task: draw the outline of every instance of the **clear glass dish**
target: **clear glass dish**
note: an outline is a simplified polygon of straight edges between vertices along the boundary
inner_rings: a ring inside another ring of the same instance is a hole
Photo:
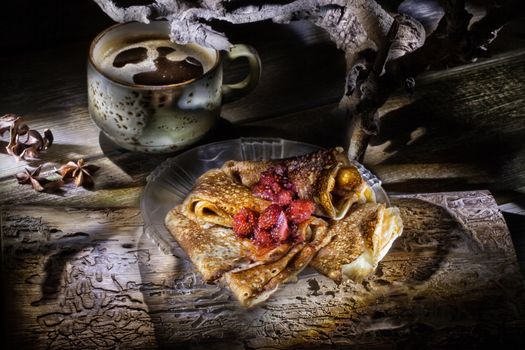
[[[148,176],[146,185],[140,203],[141,211],[144,221],[144,232],[155,241],[162,252],[179,256],[185,256],[176,241],[166,228],[164,224],[164,219],[169,210],[182,201],[190,191],[196,179],[207,170],[219,167],[227,160],[253,160],[257,161],[295,156],[315,151],[321,148],[311,144],[275,138],[242,138],[211,143],[194,148],[163,162]],[[367,182],[374,190],[378,202],[389,204],[388,196],[381,186],[381,181],[360,163],[354,162]]]

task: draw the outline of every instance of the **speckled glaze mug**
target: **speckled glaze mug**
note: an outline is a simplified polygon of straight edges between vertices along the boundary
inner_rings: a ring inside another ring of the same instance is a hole
[[[220,114],[222,103],[231,101],[241,97],[254,89],[258,82],[261,70],[260,58],[254,49],[245,45],[235,45],[229,52],[221,52],[195,44],[179,45],[169,42],[169,24],[163,20],[146,24],[133,22],[112,26],[98,35],[92,42],[89,53],[87,74],[88,90],[88,105],[90,116],[106,136],[120,146],[128,150],[152,153],[168,153],[188,146],[199,140],[212,128]],[[247,58],[250,70],[243,81],[233,84],[223,84],[223,67],[231,61],[241,57]],[[152,71],[159,77],[158,83],[150,84],[151,79],[145,80]],[[181,67],[181,74],[175,71]],[[172,78],[173,68],[175,73]]]

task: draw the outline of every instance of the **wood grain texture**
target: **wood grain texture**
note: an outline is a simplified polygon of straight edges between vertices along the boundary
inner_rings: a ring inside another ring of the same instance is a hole
[[[310,270],[303,273],[297,283],[286,285],[262,306],[246,311],[240,308],[226,289],[213,285],[205,285],[189,263],[183,259],[161,253],[151,239],[142,234],[142,223],[138,209],[60,209],[35,207],[2,210],[2,240],[4,287],[8,295],[10,308],[4,317],[11,321],[10,338],[20,346],[30,345],[34,348],[145,348],[172,347],[245,349],[317,347],[338,348],[349,345],[360,348],[401,346],[417,348],[423,346],[441,347],[523,343],[523,330],[525,326],[525,290],[508,230],[493,198],[486,191],[395,196],[392,201],[400,208],[405,224],[405,232],[381,263],[376,273],[362,284],[335,285],[332,281]]]
[[[374,139],[365,157],[365,164],[382,179],[387,189],[395,191],[432,191],[489,188],[494,189],[518,189],[524,186],[521,141],[525,134],[525,102],[523,98],[525,55],[523,49],[470,66],[458,67],[446,72],[429,73],[418,80],[418,88],[412,98],[401,93],[392,97],[382,110],[383,127],[381,136]],[[41,157],[45,164],[42,172],[50,173],[62,163],[82,157],[103,168],[97,173],[95,191],[68,189],[65,193],[37,194],[28,186],[19,186],[12,175],[35,163],[17,162],[6,154],[1,154],[0,190],[4,195],[0,200],[0,204],[27,203],[89,207],[137,205],[146,176],[166,158],[173,155],[144,155],[119,149],[101,135],[82,106],[71,107],[71,114],[66,116],[67,110],[54,109],[49,113],[29,115],[29,124],[38,130],[49,127],[55,132],[56,144]],[[335,106],[329,104],[321,107],[285,114],[280,117],[235,124],[221,123],[213,136],[203,142],[243,136],[264,136],[283,137],[328,146],[339,145],[343,142],[340,131],[346,126],[343,116],[331,113]],[[80,91],[72,94],[82,99]]]
[[[430,72],[417,78],[415,93],[411,97],[400,89],[379,111],[381,116],[381,134],[373,138],[365,156],[364,164],[378,175],[389,190],[418,192],[483,188],[516,190],[525,187],[523,160],[525,156],[522,145],[525,131],[525,51],[518,50],[478,63],[437,72]],[[343,116],[331,113],[336,108],[333,104],[272,119],[255,122],[245,126],[248,132],[271,133],[284,137],[331,146],[343,143],[341,132],[347,125]]]

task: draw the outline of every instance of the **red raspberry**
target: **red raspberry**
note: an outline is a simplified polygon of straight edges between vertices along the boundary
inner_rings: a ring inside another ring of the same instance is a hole
[[[303,199],[299,199],[291,202],[286,212],[287,216],[289,220],[295,223],[300,223],[305,221],[309,219],[315,209],[315,205],[313,201]]]
[[[269,186],[274,194],[277,194],[283,190],[283,189],[280,184],[281,183],[276,182],[274,183],[273,183]]]
[[[275,225],[271,231],[271,234],[274,240],[274,241],[282,243],[286,241],[290,235],[290,231],[288,226],[288,222],[285,214],[281,211],[277,219],[276,225]]]
[[[261,174],[258,182],[265,185],[271,186],[275,184],[279,184],[280,182],[280,176],[275,172],[275,168],[272,167],[262,172]]]
[[[255,230],[254,235],[254,242],[257,246],[264,247],[269,247],[275,245],[275,243],[273,240],[269,230],[262,229],[258,226]]]
[[[273,191],[270,186],[260,183],[256,183],[252,188],[252,192],[255,196],[269,201],[273,201],[275,195]]]
[[[270,229],[276,225],[279,217],[282,212],[282,210],[280,206],[276,204],[271,204],[273,205],[268,206],[259,217],[258,223],[258,227],[262,229]]]
[[[294,194],[291,190],[281,190],[275,197],[275,202],[280,205],[283,206],[289,205],[292,201]]]
[[[254,230],[256,226],[257,222],[257,213],[249,208],[243,207],[238,213],[234,215],[233,220],[233,229],[236,234],[240,237],[246,237],[250,235]]]
[[[282,243],[297,235],[297,224],[303,222],[309,218],[315,209],[313,202],[306,200],[301,200],[293,201],[297,196],[294,185],[290,182],[287,172],[287,168],[281,165],[276,165],[261,173],[259,180],[252,188],[252,193],[256,196],[272,202],[259,217],[257,223],[254,233],[255,243],[261,246],[266,246],[273,242],[273,244]],[[289,206],[285,214],[283,210],[284,206]]]
[[[259,180],[252,188],[252,193],[256,196],[271,201],[280,205],[288,205],[295,196],[296,198],[295,187],[289,180],[287,176],[287,168],[281,165],[272,167],[261,173]]]
[[[258,184],[263,185],[265,189],[270,191],[274,194],[279,192],[283,189],[282,188],[280,184],[280,177],[273,173],[269,172],[271,170],[267,170],[261,174]]]

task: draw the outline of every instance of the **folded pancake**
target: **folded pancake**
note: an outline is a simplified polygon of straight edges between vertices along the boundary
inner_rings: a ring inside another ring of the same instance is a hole
[[[254,196],[249,188],[233,180],[230,175],[219,169],[212,169],[200,176],[197,180],[192,190],[182,204],[182,213],[192,220],[202,223],[208,223],[215,224],[231,228],[233,224],[232,217],[243,208],[248,208],[261,213],[270,203],[270,202]]]
[[[295,278],[308,264],[318,251],[329,243],[332,237],[330,232],[326,228],[326,224],[323,220],[312,217],[305,227],[308,231],[305,236],[306,240],[299,244],[294,246],[287,254],[280,259],[272,263],[260,265],[240,271],[229,272],[224,275],[224,281],[241,304],[246,307],[251,307],[269,298],[278,288],[282,284]]]
[[[386,254],[397,237],[401,236],[403,225],[398,209],[394,207],[387,208],[384,204],[373,203],[355,204],[346,216],[338,221],[332,221],[328,230],[333,237],[332,241],[318,252],[310,264],[314,268],[321,273],[332,279],[337,283],[350,279],[354,281],[359,282],[375,271],[378,264]]]
[[[308,241],[312,235],[322,229],[326,230],[327,224],[324,220],[313,217],[297,226],[296,241],[287,242],[273,246],[263,247],[259,246],[251,240],[238,237],[231,228],[212,224],[203,224],[190,219],[183,213],[183,205],[176,207],[169,212],[165,219],[165,225],[181,247],[186,253],[198,271],[202,274],[204,281],[209,282],[215,280],[228,271],[237,271],[264,264],[272,263],[287,255],[289,251],[301,245],[303,241]]]
[[[227,161],[222,168],[235,181],[247,187],[251,187],[258,182],[262,173],[275,166],[282,166],[286,168],[288,178],[294,186],[299,198],[314,200],[318,208],[317,214],[326,216],[335,219],[340,219],[345,215],[353,203],[358,202],[375,201],[374,191],[369,187],[357,168],[350,163],[342,148],[338,147],[290,158],[273,160],[261,162],[253,161]]]
[[[177,206],[168,213],[165,220],[166,226],[176,239],[180,246],[186,253],[199,272],[202,274],[204,281],[211,281],[216,279],[221,276],[224,272],[246,267],[253,266],[253,262],[245,252],[241,241],[236,236],[232,229],[223,227],[218,225],[213,225],[206,228],[196,222],[189,219],[181,213],[181,207]]]

